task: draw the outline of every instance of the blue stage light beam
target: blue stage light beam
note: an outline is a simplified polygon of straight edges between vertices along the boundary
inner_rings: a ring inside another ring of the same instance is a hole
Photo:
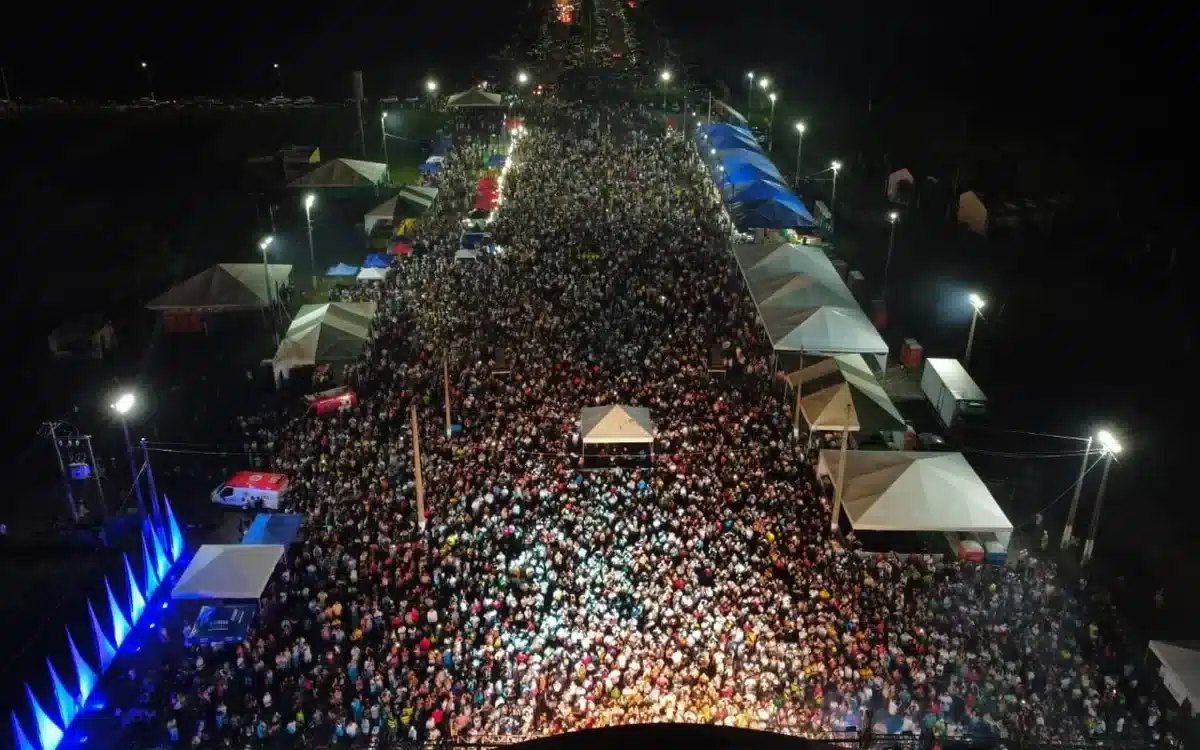
[[[36,750],[28,738],[14,711],[11,715],[11,721],[15,750]]]
[[[167,529],[169,542],[170,554],[172,562],[178,562],[183,552],[183,538],[175,515],[169,499],[164,494],[164,502],[166,506],[167,514]]]
[[[132,628],[129,622],[117,601],[107,577],[105,577],[105,583],[110,611],[113,627],[113,643],[118,650],[124,642],[129,633]]]
[[[47,657],[46,661],[54,690],[55,699],[63,727],[69,726],[79,709],[76,698],[61,680],[51,660]]]
[[[106,636],[102,627],[99,622],[91,602],[89,600],[88,608],[100,660],[100,673],[106,671],[116,655],[116,649]]]
[[[63,738],[63,731],[45,712],[36,698],[31,688],[26,684],[25,689],[35,720],[38,738],[41,750],[56,750]]]
[[[149,526],[152,543],[153,558],[155,563],[155,572],[160,581],[165,579],[168,571],[170,567],[170,563],[164,551],[162,541],[158,532],[152,524]]]
[[[146,598],[152,598],[157,590],[161,582],[156,572],[150,553],[150,544],[144,529],[142,537],[143,563],[146,579]]]
[[[145,608],[146,604],[132,569],[128,555],[123,555],[125,567],[127,574],[127,580],[130,592],[130,619],[135,624],[141,616]]]
[[[78,680],[79,692],[79,701],[81,705],[86,703],[98,681],[98,677],[96,673],[81,655],[68,627],[66,631],[69,646]]]

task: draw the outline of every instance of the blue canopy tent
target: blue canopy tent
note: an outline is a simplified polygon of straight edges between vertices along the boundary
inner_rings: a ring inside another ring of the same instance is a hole
[[[439,172],[441,168],[441,164],[436,162],[426,162],[419,165],[418,170],[424,174],[435,174]]]
[[[727,203],[739,202],[743,203],[780,198],[796,200],[795,194],[784,184],[772,179],[764,179],[753,182],[730,186],[721,192]]]
[[[778,182],[782,183],[786,182],[773,163],[763,153],[742,149],[737,150],[729,150],[722,152],[718,152],[718,160],[725,168],[727,172],[741,165],[751,165],[757,167],[762,172],[771,176]]]
[[[186,642],[188,646],[207,644],[240,642],[244,640],[257,613],[257,604],[247,603],[230,605],[206,605],[202,607],[196,621],[186,633]]]
[[[296,541],[303,523],[304,518],[302,514],[283,514],[259,513],[245,533],[242,539],[241,544],[277,544],[287,546]]]
[[[816,226],[816,222],[803,204],[794,198],[789,200],[785,199],[776,199],[752,202],[737,203],[730,205],[729,210],[731,216],[738,227],[744,229],[759,229],[810,228]]]
[[[326,275],[330,277],[352,277],[358,274],[359,268],[340,261],[339,263],[331,267],[327,270]]]
[[[742,148],[761,152],[761,146],[752,134],[739,128],[730,128],[729,130],[712,133],[704,142],[709,148],[723,149]]]
[[[461,237],[460,245],[464,249],[473,250],[478,249],[485,245],[489,244],[491,240],[491,236],[486,233],[464,233]]]
[[[724,191],[728,185],[735,187],[765,180],[782,181],[782,176],[771,166],[743,162],[730,165],[718,165],[714,168],[713,175],[714,180]]]
[[[503,154],[493,154],[488,161],[488,167],[497,168],[503,167],[507,159]]]
[[[389,268],[391,265],[390,257],[384,253],[374,253],[367,256],[363,264],[363,268]]]

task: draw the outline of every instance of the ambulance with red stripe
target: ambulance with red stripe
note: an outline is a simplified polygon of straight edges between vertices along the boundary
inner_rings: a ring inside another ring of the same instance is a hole
[[[224,483],[213,490],[211,497],[212,502],[225,506],[247,509],[260,509],[279,510],[282,498],[287,491],[289,482],[288,477],[282,474],[250,471],[243,471],[235,474]]]

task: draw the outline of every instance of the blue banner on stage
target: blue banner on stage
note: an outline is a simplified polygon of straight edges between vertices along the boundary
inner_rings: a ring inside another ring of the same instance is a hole
[[[188,633],[187,640],[188,645],[239,642],[245,638],[257,613],[257,604],[214,605],[207,605],[202,608],[196,621]]]

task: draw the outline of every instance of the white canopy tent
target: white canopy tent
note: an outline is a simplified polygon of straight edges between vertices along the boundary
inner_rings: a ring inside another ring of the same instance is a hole
[[[327,161],[301,177],[289,183],[290,187],[328,188],[374,186],[388,182],[388,169],[387,164],[346,158],[338,158]]]
[[[905,421],[893,402],[880,385],[860,354],[847,354],[820,359],[788,375],[788,382],[794,388],[799,386],[799,415],[804,417],[811,431],[843,431],[870,433],[901,430],[905,429]]]
[[[376,307],[375,303],[337,303],[308,304],[301,307],[280,344],[274,358],[274,366],[277,380],[293,368],[354,359],[359,355],[368,337],[373,321]]]
[[[502,106],[502,97],[498,94],[487,92],[477,88],[473,88],[449,96],[446,103],[446,108],[492,108]]]
[[[229,545],[202,545],[171,592],[173,599],[238,600],[258,599],[265,589],[279,562],[283,559],[286,548],[282,545],[233,544]]]
[[[479,256],[479,251],[465,248],[461,248],[456,251],[454,258],[456,261],[463,260],[477,260]]]
[[[370,235],[375,227],[380,224],[385,222],[390,225],[394,224],[397,204],[398,196],[394,196],[373,208],[364,215],[364,227],[366,235]]]
[[[764,279],[783,275],[806,274],[830,287],[845,286],[833,264],[819,247],[811,245],[801,245],[786,243],[741,244],[734,248],[735,258],[749,284],[753,285]]]
[[[632,406],[609,405],[611,406],[586,407],[581,410],[581,434],[583,445],[596,444],[633,443],[654,443],[654,428],[648,408]]]
[[[358,282],[369,281],[381,281],[386,280],[387,270],[382,268],[372,268],[363,268],[358,274],[356,278]]]
[[[995,533],[1010,533],[1013,527],[984,483],[960,453],[897,451],[845,451],[846,462],[842,504],[853,528],[858,531],[913,531]],[[836,477],[842,454],[838,449],[821,451],[819,462],[819,474]]]
[[[438,188],[430,186],[416,185],[405,185],[401,190],[397,197],[414,204],[424,209],[430,208],[436,200],[439,192]]]
[[[863,312],[858,308],[819,307],[807,309],[770,308],[758,310],[774,349],[778,352],[795,352],[808,354],[833,355],[844,353],[855,353],[874,356],[877,360],[881,370],[885,368],[888,349],[880,334]]]
[[[1186,701],[1190,702],[1193,716],[1200,707],[1200,650],[1185,647],[1164,641],[1149,641],[1149,649],[1158,659],[1160,663],[1158,673],[1169,693],[1182,706]]]
[[[219,263],[178,284],[150,302],[146,309],[161,311],[186,312],[232,312],[265,309],[277,289],[287,284],[293,267],[289,264],[235,263]]]

